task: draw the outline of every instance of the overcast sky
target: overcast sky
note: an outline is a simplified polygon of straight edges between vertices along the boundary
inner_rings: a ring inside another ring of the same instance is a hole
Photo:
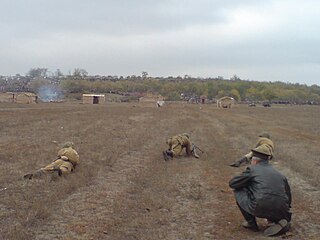
[[[263,81],[277,81],[320,85],[320,1],[313,0],[161,0],[1,0],[0,31],[0,75],[26,74],[31,68],[42,67],[54,71],[59,68],[65,75],[77,68],[83,68],[91,75],[141,75],[142,71],[148,72],[150,76],[174,76],[213,77],[222,76],[227,79],[235,75],[243,79]]]

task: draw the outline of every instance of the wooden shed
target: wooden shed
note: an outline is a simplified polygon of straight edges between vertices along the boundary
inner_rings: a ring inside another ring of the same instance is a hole
[[[207,96],[203,95],[201,95],[199,99],[201,104],[204,104],[208,102]]]
[[[0,93],[0,103],[14,103],[15,101],[15,94],[11,92],[6,92],[4,93]]]
[[[0,93],[0,102],[15,103],[29,104],[33,104],[38,103],[38,97],[36,94],[28,92],[8,92],[4,93]]]
[[[29,104],[34,104],[38,103],[38,96],[36,94],[28,92],[21,92],[19,93],[15,93],[15,101],[16,103]]]
[[[230,108],[234,106],[235,100],[233,97],[226,96],[224,97],[223,97],[217,100],[217,107],[220,108]]]
[[[105,102],[105,95],[103,94],[83,94],[82,97],[82,103],[85,104],[100,104]]]

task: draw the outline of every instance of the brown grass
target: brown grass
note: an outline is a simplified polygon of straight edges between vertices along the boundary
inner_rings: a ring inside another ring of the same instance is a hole
[[[296,106],[264,108],[249,108],[241,105],[231,109],[218,109],[212,105],[169,104],[162,108],[158,108],[131,103],[122,104],[112,103],[97,106],[73,103],[26,105],[0,104],[0,145],[1,149],[0,158],[0,222],[1,226],[0,235],[3,239],[194,239],[228,239],[235,234],[241,238],[262,239],[244,231],[233,223],[241,221],[241,217],[234,205],[233,197],[228,186],[228,181],[239,169],[230,169],[226,165],[240,157],[252,148],[260,131],[266,130],[271,133],[276,146],[275,151],[277,167],[299,174],[299,178],[316,187],[320,184],[319,174],[320,136],[319,116],[320,108],[315,106],[305,107]],[[30,181],[23,180],[22,176],[51,162],[55,158],[60,144],[66,141],[73,141],[81,159],[81,163],[74,173],[64,177],[50,176]],[[182,132],[189,132],[194,142],[205,151],[200,160],[189,158],[181,158],[165,164],[160,152],[166,148],[165,141],[167,137]],[[310,223],[310,229],[304,229],[302,222],[308,218],[313,219],[312,212],[299,218],[298,227],[293,232],[300,239],[312,239],[318,226]],[[301,212],[308,212],[315,198],[297,206]],[[292,186],[298,197],[304,195],[299,186]]]

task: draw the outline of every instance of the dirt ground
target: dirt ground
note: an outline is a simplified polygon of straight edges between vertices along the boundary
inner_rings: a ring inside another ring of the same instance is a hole
[[[293,195],[292,211],[293,213],[292,230],[286,234],[272,239],[320,239],[320,190],[319,185],[320,127],[319,122],[320,108],[316,106],[274,106],[270,108],[239,106],[229,109],[219,109],[213,105],[169,104],[157,109],[154,105],[140,105],[136,103],[110,103],[94,106],[78,104],[57,103],[53,104],[23,105],[0,105],[0,211],[0,239],[122,239],[132,240],[163,239],[177,240],[182,239],[267,239],[261,232],[255,233],[241,227],[242,217],[235,203],[233,192],[228,186],[228,181],[246,167],[232,168],[227,165],[239,158],[254,146],[258,133],[265,130],[270,132],[275,143],[275,158],[271,163],[287,176]],[[25,181],[21,176],[43,166],[55,157],[59,144],[64,141],[73,141],[81,159],[81,165],[71,175],[63,177],[50,176],[37,180]],[[184,157],[165,162],[161,152],[167,148],[165,142],[168,137],[188,131],[192,139],[204,152],[199,159]],[[262,231],[266,226],[265,219],[259,219],[258,223]]]

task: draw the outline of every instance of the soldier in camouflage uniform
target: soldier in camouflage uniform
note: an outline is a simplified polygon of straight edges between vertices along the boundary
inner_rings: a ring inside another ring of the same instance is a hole
[[[30,179],[34,178],[39,177],[47,173],[57,172],[59,176],[66,174],[71,173],[79,163],[80,162],[78,153],[74,149],[74,144],[71,142],[66,142],[63,146],[58,152],[58,155],[55,161],[44,167],[35,172],[36,173],[27,174],[23,177],[26,179]]]
[[[189,137],[189,134],[185,133],[171,137],[166,142],[169,147],[169,149],[163,152],[164,159],[167,161],[172,159],[174,157],[182,156],[183,152],[183,149],[185,149],[187,156],[191,156],[192,155],[197,158],[199,158],[199,156],[196,152],[196,150]]]
[[[263,145],[269,149],[270,153],[270,161],[274,156],[274,144],[272,140],[270,138],[270,134],[266,132],[261,132],[263,133],[259,134],[259,138],[255,146],[255,148],[256,148]],[[229,166],[234,167],[241,167],[239,166],[243,163],[247,163],[246,164],[250,163],[253,155],[253,153],[251,150],[249,153],[245,155],[240,159],[229,165]]]

